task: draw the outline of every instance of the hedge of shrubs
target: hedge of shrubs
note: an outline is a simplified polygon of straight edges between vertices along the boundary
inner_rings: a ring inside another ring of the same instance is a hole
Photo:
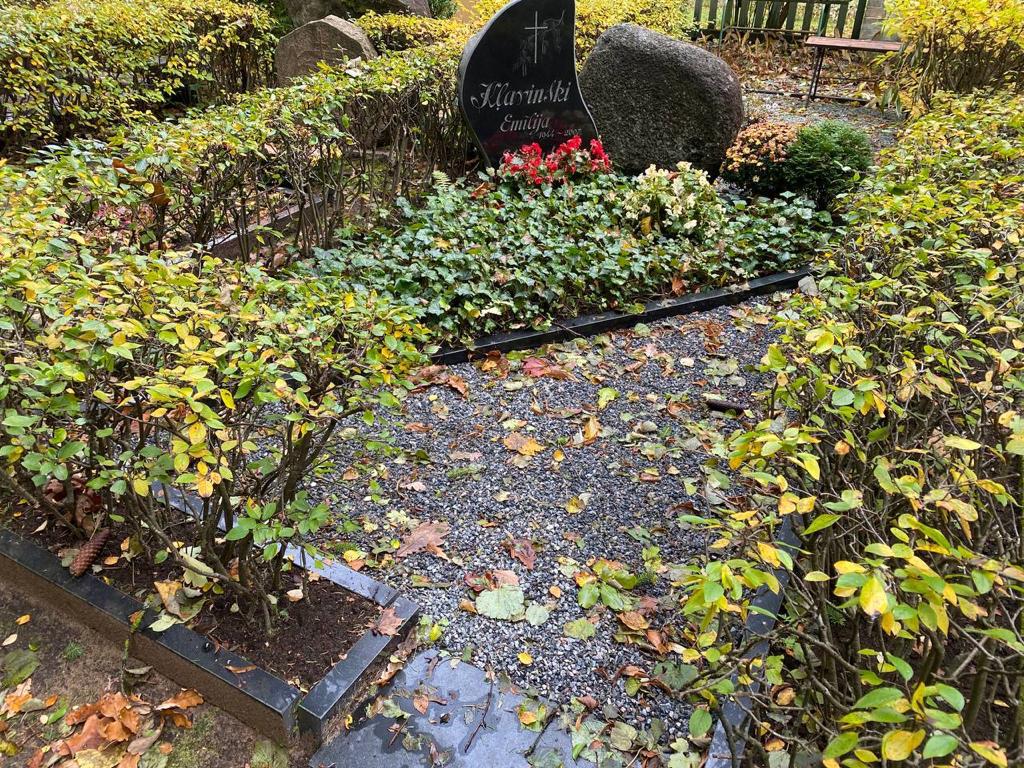
[[[98,2],[71,1],[36,4],[13,4],[4,9],[0,40],[0,153],[10,153],[27,144],[36,146],[82,134],[103,135],[179,97],[184,88],[197,87],[201,98],[208,99],[227,93],[243,91],[265,83],[274,42],[270,15],[256,6],[227,0],[102,0]]]
[[[690,658],[709,672],[717,695],[734,689],[733,669],[759,714],[746,746],[750,765],[774,765],[768,752],[784,750],[799,764],[809,760],[831,768],[863,768],[870,765],[1019,766],[1024,758],[1024,612],[1024,546],[1021,492],[1024,487],[1024,336],[1024,215],[1024,99],[1006,92],[935,100],[935,109],[906,130],[897,146],[883,152],[877,173],[847,203],[852,228],[818,283],[820,296],[795,295],[780,315],[781,337],[763,359],[763,370],[774,378],[765,400],[766,420],[722,445],[710,477],[728,488],[727,467],[740,475],[722,516],[684,521],[716,530],[733,557],[679,568],[675,575],[685,613],[694,620]],[[755,589],[779,590],[779,568],[794,572],[766,657],[734,643]],[[773,535],[788,518],[803,535],[801,555],[777,544]],[[748,687],[752,679],[767,681],[759,692]]]
[[[244,261],[258,257],[277,267],[317,247],[329,247],[337,227],[390,207],[397,195],[415,195],[419,187],[429,186],[432,170],[461,169],[467,142],[455,104],[454,87],[458,49],[450,45],[391,54],[349,68],[318,73],[291,87],[253,92],[228,105],[213,108],[179,121],[147,124],[108,142],[78,141],[49,153],[17,180],[64,210],[80,230],[126,242],[164,245],[206,243],[219,235],[236,234]],[[300,223],[284,235],[267,221],[268,214],[291,207]]]
[[[367,35],[378,51],[396,51],[448,42],[465,42],[473,34],[473,27],[466,23],[446,18],[431,18],[400,14],[381,14],[370,12],[358,17],[355,22]]]
[[[125,525],[136,549],[151,561],[176,563],[193,597],[220,593],[269,631],[275,621],[287,543],[302,546],[328,518],[327,508],[308,501],[301,482],[324,460],[323,450],[347,418],[396,404],[407,388],[409,368],[421,362],[422,331],[408,310],[368,292],[355,292],[300,270],[277,278],[262,267],[218,260],[196,248],[162,249],[115,242],[71,224],[68,210],[56,206],[0,164],[0,205],[5,213],[0,244],[0,484],[5,498],[22,498],[49,518],[82,532],[83,537],[113,524]],[[155,491],[159,484],[202,499],[202,515],[193,532],[183,529],[181,516]],[[229,530],[225,537],[216,527],[222,516]]]
[[[581,63],[592,49],[601,33],[616,24],[632,22],[675,37],[686,37],[693,28],[693,14],[685,11],[678,3],[667,0],[579,0],[576,7],[576,45],[577,59]],[[392,50],[399,50],[446,41],[462,44],[485,22],[507,3],[500,0],[485,0],[475,4],[476,23],[471,24],[450,19],[434,19],[394,14],[365,14],[356,21],[367,33],[377,47]]]
[[[885,96],[886,103],[914,110],[928,104],[935,93],[943,90],[964,93],[976,88],[1007,87],[1024,90],[1024,4],[1017,0],[889,0],[886,5],[885,30],[903,42],[902,51],[886,58],[892,62],[890,76],[891,86]]]

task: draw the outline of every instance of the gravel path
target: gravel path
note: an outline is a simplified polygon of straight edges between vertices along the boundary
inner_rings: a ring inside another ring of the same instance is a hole
[[[369,460],[341,443],[336,447],[336,468],[310,483],[313,497],[329,499],[339,522],[322,543],[329,549],[359,548],[369,573],[403,590],[422,605],[423,612],[448,623],[438,644],[454,655],[505,674],[520,688],[560,703],[588,694],[606,706],[605,715],[643,729],[661,717],[669,734],[684,734],[689,711],[653,686],[630,698],[620,680],[609,680],[625,664],[651,670],[660,659],[612,639],[619,621],[600,606],[585,612],[577,603],[572,571],[596,557],[619,560],[635,573],[644,571],[643,548],[656,545],[665,564],[689,561],[710,543],[705,535],[676,522],[680,513],[705,510],[703,462],[715,430],[727,432],[738,424],[706,409],[703,394],[712,392],[744,403],[761,383],[747,368],[762,357],[770,336],[771,300],[666,320],[654,325],[444,370],[457,377],[413,393],[393,427],[402,455]],[[544,625],[491,619],[462,610],[459,604],[476,597],[464,578],[491,569],[514,571],[526,597],[551,611]],[[441,545],[442,556],[425,552],[398,559],[391,554],[412,528],[424,521],[447,521],[452,529]],[[673,615],[664,576],[633,593],[659,603],[657,626],[672,625]],[[510,538],[531,540],[537,556],[532,571],[511,556],[504,545]],[[584,641],[565,636],[563,624],[585,616],[597,621],[596,636]],[[510,449],[505,441],[514,432],[543,446],[532,458]],[[599,435],[588,441],[583,435],[592,416],[600,425]],[[543,362],[549,375],[531,376]],[[600,409],[599,397],[617,395]]]

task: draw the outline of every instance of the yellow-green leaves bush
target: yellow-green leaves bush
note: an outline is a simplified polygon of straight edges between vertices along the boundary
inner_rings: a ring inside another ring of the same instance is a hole
[[[703,632],[688,654],[719,670],[719,692],[733,689],[727,672],[740,669],[734,684],[747,691],[752,680],[767,680],[770,686],[752,694],[771,736],[755,728],[748,744],[753,764],[766,764],[765,743],[776,737],[798,757],[819,760],[828,768],[865,768],[872,765],[959,766],[1019,766],[1024,760],[1024,516],[1024,204],[1024,98],[1003,92],[966,97],[938,97],[933,112],[914,123],[880,159],[878,170],[847,203],[851,230],[818,283],[820,296],[796,295],[779,316],[781,336],[764,358],[763,370],[773,377],[765,421],[721,447],[714,477],[726,484],[725,468],[740,474],[731,507],[708,524],[721,534],[716,546],[733,557],[682,569],[677,578],[685,608]],[[774,570],[794,571],[768,655],[745,660],[735,621],[751,610],[750,596],[759,586],[778,591]],[[774,535],[786,521],[802,530],[801,554],[777,545]]]
[[[463,43],[471,36],[473,29],[469,24],[451,19],[444,19],[398,14],[381,14],[370,12],[358,18],[355,22],[367,35],[378,51],[396,51],[448,42]]]
[[[684,37],[694,28],[694,17],[691,3],[672,0],[578,0],[576,8],[576,39],[577,57],[582,62],[595,45],[598,37],[607,29],[620,23],[634,23],[674,37]],[[473,6],[481,24],[486,21],[505,4],[503,0],[484,0]]]
[[[1024,4],[1019,0],[887,0],[886,30],[903,41],[903,50],[894,56],[893,88],[888,97],[891,102],[897,99],[905,106],[929,102],[933,94],[941,90],[965,92],[978,88],[1006,85],[1020,89],[1024,83]]]
[[[265,82],[273,41],[270,14],[256,6],[227,0],[102,0],[98,2],[70,1],[5,7],[0,32],[0,153],[82,134],[105,134],[162,106],[183,88],[196,86],[205,98],[246,90]]]
[[[74,525],[80,496],[100,500],[100,527],[110,520],[123,522],[150,556],[170,559],[186,570],[188,583],[223,591],[270,628],[288,545],[303,546],[328,517],[326,507],[307,498],[301,482],[323,462],[327,442],[344,430],[357,437],[352,418],[370,417],[375,407],[396,405],[409,385],[407,373],[420,359],[421,332],[408,310],[367,292],[351,292],[315,275],[293,272],[281,279],[253,265],[224,262],[192,249],[146,249],[111,243],[70,222],[65,210],[54,206],[0,165],[0,203],[8,214],[0,239],[0,489],[41,508],[54,521]],[[155,489],[162,487],[199,499],[198,520],[192,534]],[[221,519],[228,528],[227,538],[216,526]]]
[[[286,88],[261,90],[242,96],[233,104],[215,107],[180,120],[146,124],[105,144],[93,141],[70,142],[25,171],[23,183],[39,190],[95,235],[138,244],[156,242],[159,246],[206,243],[220,236],[237,234],[241,257],[278,266],[317,247],[329,247],[339,227],[389,208],[397,195],[415,196],[420,188],[430,184],[433,170],[460,171],[467,144],[454,96],[458,47],[449,45],[392,53],[340,70],[325,70]],[[291,207],[297,215],[297,225],[283,233],[267,220],[268,213]]]

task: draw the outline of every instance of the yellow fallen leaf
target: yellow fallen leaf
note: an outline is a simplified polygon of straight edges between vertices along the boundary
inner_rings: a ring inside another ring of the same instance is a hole
[[[533,662],[533,657],[529,653],[525,652],[520,652],[517,657],[521,664],[525,666],[531,666]]]
[[[22,626],[27,623],[31,620],[31,614],[25,614],[20,616],[16,619],[16,623],[18,626]]]

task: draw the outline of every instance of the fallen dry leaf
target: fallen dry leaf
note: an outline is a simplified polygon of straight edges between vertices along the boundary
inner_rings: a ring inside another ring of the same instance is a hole
[[[566,380],[571,378],[571,374],[563,368],[557,365],[535,357],[530,357],[525,360],[523,364],[523,371],[529,376],[535,378],[545,377],[560,380]]]
[[[536,553],[531,541],[525,538],[509,538],[503,542],[503,546],[508,552],[512,558],[520,562],[528,570],[533,570],[536,560]]]
[[[396,558],[406,557],[410,555],[424,551],[437,556],[443,556],[440,546],[450,531],[450,525],[446,522],[437,522],[432,521],[422,523],[412,530],[395,553]]]
[[[619,621],[628,628],[635,631],[643,630],[649,628],[649,622],[643,615],[636,611],[629,611],[618,614]]]
[[[524,456],[533,457],[544,450],[544,446],[538,442],[532,437],[525,436],[518,432],[512,432],[503,439],[503,444],[508,450],[516,452]]]
[[[396,635],[402,626],[402,619],[398,615],[393,605],[384,609],[376,621],[371,624],[370,628],[375,634],[392,637]]]

